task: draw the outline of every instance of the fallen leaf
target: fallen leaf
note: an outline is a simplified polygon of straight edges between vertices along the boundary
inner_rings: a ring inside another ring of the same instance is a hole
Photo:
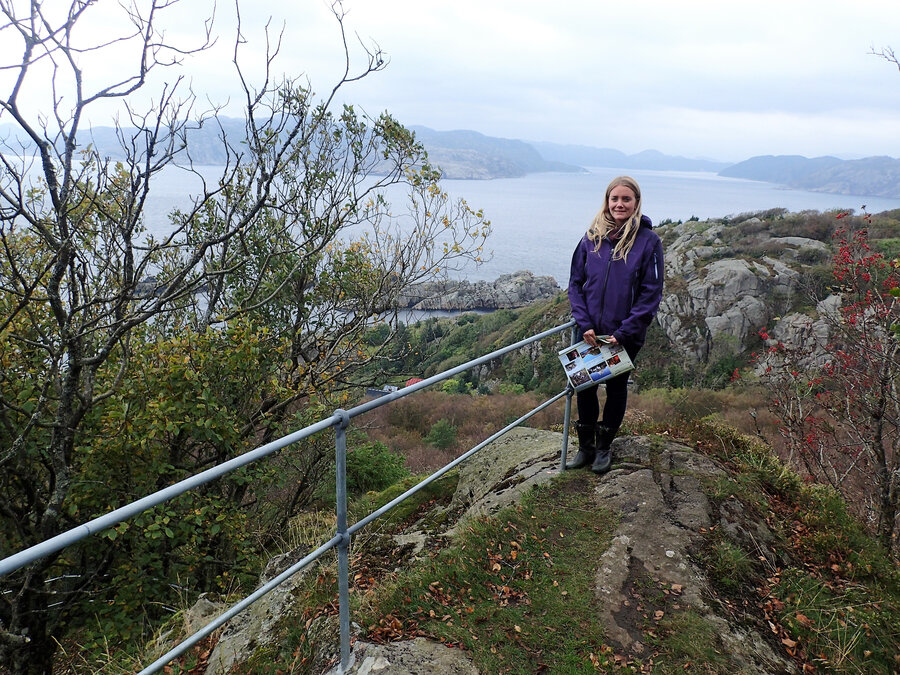
[[[801,613],[797,613],[795,617],[798,623],[806,627],[812,626],[813,622],[810,618],[805,615]]]
[[[782,641],[783,644],[790,649],[792,649],[797,646],[797,642],[789,638],[783,638]]]

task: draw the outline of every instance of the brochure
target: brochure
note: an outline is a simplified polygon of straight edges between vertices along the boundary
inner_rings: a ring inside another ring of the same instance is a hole
[[[558,352],[559,359],[563,366],[569,382],[576,391],[599,384],[613,377],[632,370],[634,366],[625,349],[620,345],[602,344],[598,347],[593,347],[582,341]]]

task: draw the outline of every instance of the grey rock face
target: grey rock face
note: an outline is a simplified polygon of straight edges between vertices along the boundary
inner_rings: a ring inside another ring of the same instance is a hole
[[[460,479],[449,509],[462,511],[459,524],[473,517],[493,514],[505,507],[517,503],[525,491],[558,475],[560,466],[561,434],[526,428],[517,428],[507,433],[460,466]]]
[[[411,640],[385,644],[357,643],[352,656],[350,666],[345,672],[360,675],[479,675],[479,671],[475,668],[466,652],[421,638]],[[341,671],[336,665],[326,675],[338,675]]]
[[[781,255],[783,259],[799,260],[804,257],[808,262],[812,261],[823,262],[827,260],[830,254],[827,246],[821,241],[803,237],[772,237],[769,246],[774,255]]]
[[[793,313],[779,319],[769,332],[768,346],[780,343],[794,347],[801,346],[805,347],[806,354],[798,358],[797,365],[804,369],[813,369],[823,366],[829,357],[825,349],[831,339],[835,327],[840,321],[839,309],[842,299],[837,295],[831,295],[817,304],[815,316],[799,313]],[[766,369],[766,359],[761,359],[755,369],[757,374],[762,374]]]
[[[739,520],[744,507],[713,509],[702,489],[702,481],[726,475],[714,461],[679,444],[646,437],[622,437],[613,443],[614,468],[597,487],[597,496],[600,504],[620,514],[620,519],[610,547],[601,555],[596,575],[596,592],[610,640],[619,648],[638,657],[646,651],[640,636],[627,619],[631,590],[638,579],[649,579],[662,588],[678,589],[680,605],[690,608],[715,627],[723,654],[727,654],[736,672],[753,673],[796,672],[794,665],[774,652],[756,630],[719,615],[706,599],[712,595],[705,573],[695,563],[691,551],[700,541],[702,528],[723,524],[736,533],[745,530]],[[763,542],[772,537],[763,523],[756,523],[753,529]]]
[[[235,666],[247,660],[256,649],[272,642],[277,636],[276,626],[289,614],[292,606],[292,592],[305,574],[316,566],[315,562],[303,570],[289,578],[261,599],[230,620],[224,627],[216,645],[209,658],[206,671],[206,675],[218,675],[231,672]],[[297,551],[286,560],[284,555],[276,557],[262,575],[261,584],[289,567],[303,557],[303,552]]]
[[[706,361],[717,344],[739,351],[747,350],[749,343],[764,326],[771,327],[777,318],[788,309],[800,290],[801,271],[810,265],[822,263],[829,255],[825,243],[803,237],[772,237],[758,231],[761,221],[756,217],[735,225],[687,223],[669,226],[677,236],[666,248],[666,285],[658,316],[659,323],[681,354],[695,361]],[[752,235],[741,235],[742,230],[753,231]]]
[[[557,295],[561,290],[552,276],[537,276],[525,270],[501,276],[494,282],[480,281],[475,282],[461,281],[431,282],[416,285],[406,290],[401,297],[401,306],[414,310],[436,310],[459,311],[509,309],[523,307],[537,300],[549,299]]]

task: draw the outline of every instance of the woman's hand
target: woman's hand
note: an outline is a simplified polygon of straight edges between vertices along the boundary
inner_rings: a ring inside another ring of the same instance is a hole
[[[598,339],[594,330],[590,329],[583,334],[583,340],[589,345],[596,348],[602,344],[611,345],[617,345],[619,341],[612,335],[601,336],[604,338],[602,342]]]

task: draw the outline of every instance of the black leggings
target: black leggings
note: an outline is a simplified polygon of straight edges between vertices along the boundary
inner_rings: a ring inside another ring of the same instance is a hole
[[[603,410],[603,417],[600,421],[600,409],[598,394],[599,385],[581,390],[576,393],[577,406],[580,423],[592,424],[599,421],[613,432],[617,432],[624,418],[627,404],[629,371],[604,382],[606,389],[606,398]]]

